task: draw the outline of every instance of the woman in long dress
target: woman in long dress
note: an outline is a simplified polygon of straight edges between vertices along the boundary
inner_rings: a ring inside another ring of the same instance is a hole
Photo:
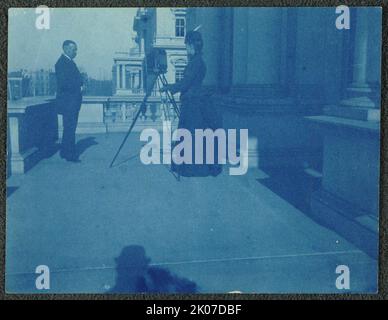
[[[203,95],[202,82],[206,73],[206,66],[202,58],[202,54],[203,42],[201,34],[197,31],[189,31],[185,37],[185,41],[188,57],[188,63],[184,71],[183,78],[178,82],[164,86],[160,91],[169,91],[173,94],[180,92],[181,109],[178,128],[187,129],[192,134],[192,164],[185,163],[179,164],[172,163],[172,170],[182,176],[190,177],[193,176],[216,176],[221,173],[222,167],[216,162],[218,161],[216,152],[214,156],[215,164],[206,164],[206,156],[205,152],[206,146],[204,141],[203,158],[203,164],[195,164],[195,149],[194,138],[195,129],[205,129],[214,127],[209,115],[212,113],[207,109],[211,107],[209,95]],[[213,152],[217,150],[217,141],[216,141]]]

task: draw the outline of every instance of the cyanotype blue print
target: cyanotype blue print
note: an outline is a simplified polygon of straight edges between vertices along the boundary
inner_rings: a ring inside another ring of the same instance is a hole
[[[7,142],[6,289],[8,293],[279,293],[372,293],[377,291],[378,253],[381,56],[381,9],[376,7],[274,8],[205,8],[13,8],[9,10]]]

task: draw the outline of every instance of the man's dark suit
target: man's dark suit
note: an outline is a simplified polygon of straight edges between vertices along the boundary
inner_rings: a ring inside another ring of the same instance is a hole
[[[58,110],[63,116],[63,129],[62,144],[60,153],[61,157],[70,160],[74,160],[78,158],[75,148],[75,133],[78,120],[78,116],[82,101],[82,96],[81,87],[83,83],[81,74],[73,60],[62,54],[55,65],[55,69],[57,82],[57,91],[56,102]]]

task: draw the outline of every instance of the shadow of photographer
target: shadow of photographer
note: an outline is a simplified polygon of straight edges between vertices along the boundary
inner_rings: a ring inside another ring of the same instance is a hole
[[[178,277],[166,269],[149,265],[151,260],[151,259],[147,257],[143,246],[131,245],[123,248],[119,257],[115,258],[116,264],[116,282],[113,288],[111,288],[107,293],[193,293],[197,292],[197,285],[193,282],[187,279]]]

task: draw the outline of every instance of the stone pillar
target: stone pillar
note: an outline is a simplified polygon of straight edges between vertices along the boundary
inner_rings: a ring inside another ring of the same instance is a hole
[[[241,7],[243,8],[234,8],[233,24],[234,28],[233,32],[234,36],[233,49],[233,84],[241,85],[242,84],[246,84],[247,78],[247,70],[248,48],[248,8]]]
[[[247,84],[272,85],[276,85],[280,83],[281,54],[282,54],[281,38],[282,32],[282,18],[283,10],[278,8],[249,8],[247,20],[248,27],[247,52]]]
[[[119,89],[120,89],[120,64],[116,63],[116,90]]]
[[[370,38],[369,33],[369,27],[370,11],[366,11],[361,8],[358,8],[356,14],[356,31],[354,43],[354,52],[353,75],[353,81],[350,88],[356,89],[361,92],[370,92],[370,88],[367,82],[368,57],[369,45],[373,45]]]
[[[122,89],[126,89],[126,65],[123,64],[121,67],[122,69]]]
[[[126,120],[126,104],[127,103],[123,102],[121,104],[121,119],[124,123]]]
[[[135,89],[137,88],[137,81],[138,83],[137,79],[137,75],[138,76],[136,72],[135,72],[133,73],[132,74],[133,79],[132,88]]]
[[[13,116],[9,117],[9,125],[8,123],[10,134],[10,141],[11,153],[13,157],[17,157],[20,156],[19,139],[19,134],[20,130],[19,125],[20,118],[17,116]]]
[[[325,111],[325,115],[368,121],[380,121],[380,100],[378,88],[371,86],[368,80],[371,72],[379,74],[377,79],[373,78],[376,83],[380,84],[380,57],[376,57],[375,48],[381,40],[381,34],[374,32],[373,29],[378,28],[381,21],[381,12],[372,8],[356,8],[352,13],[355,21],[353,63],[351,66],[352,70],[352,81],[349,86],[346,93],[346,98],[340,102],[340,107],[328,107]],[[374,57],[370,57],[371,52]]]
[[[141,75],[141,71],[138,71],[137,74],[137,83],[138,81],[137,86],[137,87],[140,91],[142,88],[142,82]]]
[[[233,84],[237,85],[250,84],[262,85],[275,84],[279,84],[280,78],[282,40],[281,35],[282,31],[284,10],[277,8],[235,8],[233,21],[234,27],[233,31],[234,35],[233,52]]]
[[[287,29],[288,10],[284,8],[234,8],[233,15],[233,61],[232,92],[238,95],[254,95],[261,98],[268,97],[283,97],[286,95],[284,82],[286,75],[286,68],[287,52],[285,49],[289,40],[286,33]]]
[[[381,35],[373,33],[373,30],[380,21],[379,16],[382,12],[367,8],[356,8],[356,19],[354,47],[354,59],[352,77],[352,82],[348,90],[349,98],[342,101],[342,105],[350,107],[366,109],[375,109],[362,111],[365,116],[365,120],[371,120],[378,121],[380,118],[380,104],[379,93],[376,92],[376,88],[371,87],[368,81],[368,75],[372,70],[376,73],[380,74],[380,57],[375,57],[375,59],[370,59],[371,51],[381,39]],[[377,81],[381,81],[379,76]],[[375,68],[377,64],[379,68]]]
[[[351,87],[358,88],[368,88],[366,81],[367,64],[368,44],[368,19],[367,12],[363,12],[362,10],[357,10],[356,19],[356,26],[355,43],[354,47],[355,51],[354,53],[353,76]]]
[[[133,89],[134,88],[134,84],[133,73],[134,72],[130,71],[128,77],[129,85],[129,89]]]
[[[292,121],[297,121],[295,117],[289,116],[279,119],[279,113],[290,110],[292,101],[284,97],[281,71],[287,52],[284,48],[287,43],[287,39],[284,35],[287,30],[287,16],[288,12],[286,8],[253,8],[241,7],[234,8],[231,21],[233,35],[232,40],[232,84],[227,95],[223,96],[220,104],[223,109],[223,121],[225,128],[248,128],[250,137],[248,154],[249,160],[249,168],[262,168],[271,166],[275,167],[284,166],[285,162],[296,163],[299,159],[290,159],[291,150],[299,145],[299,141],[289,138],[296,133],[289,133],[286,140],[284,134]],[[268,126],[269,122],[275,125]]]

